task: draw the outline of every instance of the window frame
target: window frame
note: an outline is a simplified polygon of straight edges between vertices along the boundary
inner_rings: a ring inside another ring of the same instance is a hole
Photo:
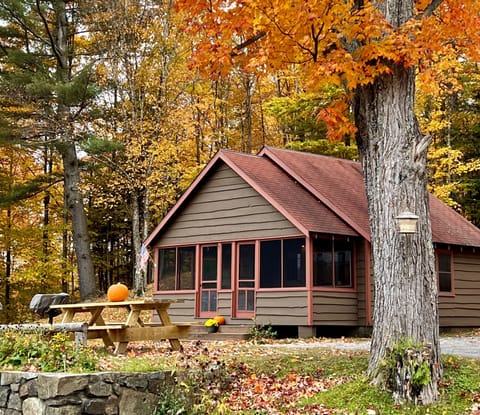
[[[311,239],[311,264],[312,268],[311,270],[312,286],[315,291],[347,291],[351,292],[356,290],[356,251],[357,247],[354,238],[347,236],[329,235],[319,235]],[[315,252],[315,240],[327,240],[331,245],[331,266],[330,264],[331,272],[330,278],[331,284],[329,285],[316,285],[316,279]],[[337,275],[336,270],[336,260],[338,256],[337,253],[340,252],[335,249],[335,241],[340,241],[349,243],[351,248],[350,267],[350,283],[348,286],[344,285],[337,285],[336,278]]]
[[[307,239],[304,237],[290,237],[288,238],[282,238],[259,240],[260,249],[259,250],[259,276],[258,289],[263,290],[294,289],[307,289],[307,258],[306,251]],[[262,244],[273,244],[278,243],[279,245],[278,264],[274,267],[278,269],[279,275],[276,277],[274,282],[280,285],[268,286],[262,286],[262,282],[271,282],[272,280],[262,280],[262,273],[264,261],[266,261],[262,254]],[[304,249],[301,253],[301,266],[300,268],[303,273],[303,278],[295,279],[301,283],[294,284],[291,282],[296,280],[292,278],[287,278],[289,270],[291,271],[286,253],[286,248],[285,246],[288,241],[298,241]]]
[[[446,249],[435,249],[435,269],[437,281],[438,296],[451,297],[455,296],[455,289],[454,280],[455,282],[454,273],[454,264],[453,251]],[[440,273],[442,272],[443,274],[448,273],[445,271],[440,271],[440,255],[447,256],[450,258],[449,264],[450,268],[448,272],[450,274],[450,291],[440,291]]]
[[[167,246],[158,248],[157,261],[155,261],[159,264],[156,276],[156,282],[155,286],[156,292],[163,293],[171,293],[192,292],[196,292],[196,272],[197,250],[196,245],[182,245],[180,246]],[[161,268],[160,264],[162,251],[175,251],[175,265],[173,287],[172,289],[160,289],[161,277]],[[179,251],[185,249],[191,250],[193,257],[191,261],[191,269],[188,271],[191,273],[192,283],[192,288],[181,288],[184,276],[182,276],[182,264],[180,261],[181,256]]]

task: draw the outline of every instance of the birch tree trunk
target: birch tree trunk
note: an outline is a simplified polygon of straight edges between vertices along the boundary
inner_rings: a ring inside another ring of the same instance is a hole
[[[141,247],[142,243],[140,226],[141,226],[140,202],[141,196],[135,192],[132,195],[132,201],[131,205],[132,209],[132,249],[134,253],[134,279],[133,283],[134,295],[136,297],[140,297],[144,296],[146,287],[145,274],[140,266],[141,262]]]
[[[415,70],[395,66],[393,74],[380,77],[374,83],[356,91],[354,103],[355,120],[358,128],[358,141],[364,173],[369,210],[374,282],[374,306],[372,344],[368,371],[376,383],[384,383],[386,374],[381,368],[381,362],[393,346],[409,339],[415,344],[427,344],[431,351],[430,361],[431,381],[422,387],[415,401],[427,404],[437,400],[437,384],[441,371],[438,326],[437,291],[427,189],[426,158],[428,138],[421,136],[414,112]],[[419,216],[416,234],[400,234],[397,229],[395,216],[406,210]]]

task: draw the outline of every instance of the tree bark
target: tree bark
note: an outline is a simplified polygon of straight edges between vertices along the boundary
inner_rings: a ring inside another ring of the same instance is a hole
[[[79,287],[81,299],[84,300],[96,294],[96,283],[91,256],[87,220],[83,203],[83,199],[79,190],[80,174],[75,146],[73,142],[68,143],[64,142],[61,146],[60,151],[62,155],[64,171],[64,188],[66,204],[70,213],[72,226],[73,242],[77,260],[77,267],[79,279]]]
[[[87,220],[82,197],[79,189],[80,179],[80,172],[74,137],[73,122],[70,118],[70,111],[68,107],[59,101],[57,113],[58,123],[60,127],[60,141],[57,148],[62,156],[64,172],[64,189],[66,203],[71,216],[73,240],[77,261],[80,294],[82,301],[96,294],[96,283],[91,256]],[[64,1],[55,1],[56,13],[56,38],[51,40],[51,46],[57,59],[57,77],[59,82],[66,83],[70,82],[70,70],[68,39],[68,21]]]
[[[418,403],[428,404],[436,401],[438,394],[438,381],[442,374],[440,354],[437,291],[427,186],[426,156],[430,138],[422,136],[414,111],[415,93],[415,67],[406,68],[402,63],[389,62],[392,73],[378,76],[373,83],[359,88],[355,92],[353,103],[358,145],[362,163],[368,203],[371,237],[374,290],[373,330],[368,373],[375,384],[386,384],[400,392],[397,401],[409,400]],[[413,345],[414,353],[428,350],[429,380],[412,392],[407,379],[401,377],[411,369],[405,370],[404,363],[411,362],[411,350],[398,350],[401,344]],[[414,17],[414,0],[385,0],[374,4],[395,30]],[[419,216],[416,234],[399,234],[395,217],[404,211],[410,211]],[[383,362],[395,348],[396,354],[394,367],[384,367]],[[392,386],[392,372],[396,378]]]
[[[134,297],[140,297],[144,296],[146,287],[145,274],[140,266],[141,260],[141,245],[142,245],[140,225],[141,218],[140,211],[140,202],[141,196],[134,192],[132,195],[132,247],[134,254]]]
[[[437,303],[437,290],[430,220],[426,168],[426,154],[429,140],[420,133],[414,110],[415,86],[415,68],[406,69],[401,66],[393,66],[393,74],[380,76],[375,82],[356,91],[354,101],[354,112],[358,135],[357,139],[361,156],[369,208],[374,282],[374,306],[372,344],[368,372],[377,384],[385,381],[385,373],[381,366],[382,361],[394,345],[409,339],[415,344],[427,344],[431,349],[431,382],[423,387],[416,398],[418,402],[429,404],[437,399],[437,382],[441,375]],[[415,213],[419,218],[416,234],[399,234],[395,217],[405,210]]]

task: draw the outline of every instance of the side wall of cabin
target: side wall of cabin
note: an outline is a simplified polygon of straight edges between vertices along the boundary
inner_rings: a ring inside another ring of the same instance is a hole
[[[439,305],[440,327],[480,327],[480,252],[474,253],[470,249],[470,253],[457,250],[453,252],[453,295],[439,295]]]
[[[172,220],[156,242],[154,248],[203,244],[225,242],[245,242],[260,239],[303,236],[297,228],[275,209],[256,191],[226,165],[221,163],[177,216]],[[292,322],[298,318],[305,322],[307,318],[306,290],[280,293],[277,289],[276,293],[257,292],[255,301],[258,316],[267,323],[276,324],[285,324],[285,312],[282,307],[286,304],[295,317],[289,317],[287,321]],[[183,300],[183,303],[173,304],[169,312],[175,322],[194,321],[197,295],[194,291],[161,293],[156,290],[158,275],[154,275],[154,297],[159,298],[170,298]],[[232,290],[218,290],[218,313],[226,317],[227,323],[244,324],[251,324],[252,320],[243,318],[230,319],[232,312]],[[282,298],[282,303],[271,299],[279,296]],[[154,273],[159,269],[155,266]],[[157,254],[154,262],[158,261]]]

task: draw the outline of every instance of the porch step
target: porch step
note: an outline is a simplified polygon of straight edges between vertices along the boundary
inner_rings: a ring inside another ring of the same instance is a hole
[[[216,333],[207,333],[206,327],[202,325],[192,325],[188,335],[185,339],[186,340],[219,341],[236,341],[247,340],[249,337],[251,326],[245,325],[221,325]]]

